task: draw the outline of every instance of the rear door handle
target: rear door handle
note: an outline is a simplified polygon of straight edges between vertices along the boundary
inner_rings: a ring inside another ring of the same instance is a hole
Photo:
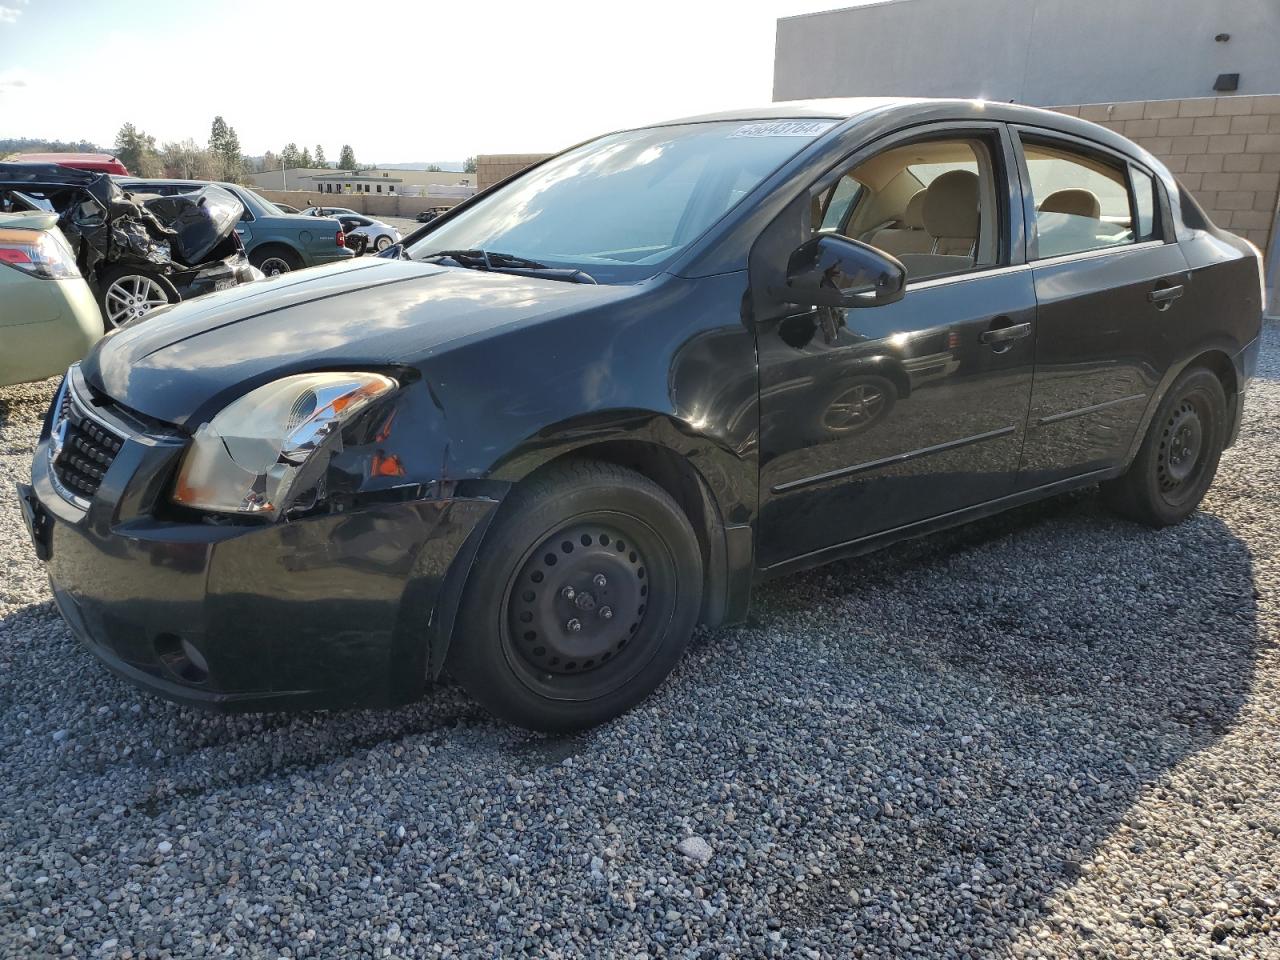
[[[1017,323],[984,331],[980,336],[980,342],[988,345],[999,346],[1029,336],[1031,332],[1031,322]]]
[[[1173,302],[1183,296],[1184,290],[1183,285],[1169,285],[1154,289],[1148,293],[1148,301],[1157,305],[1157,309],[1164,310],[1171,306]]]

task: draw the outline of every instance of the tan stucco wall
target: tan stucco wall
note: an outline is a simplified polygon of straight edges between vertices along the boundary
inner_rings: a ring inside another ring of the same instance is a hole
[[[410,197],[395,195],[322,193],[316,190],[290,191],[256,189],[257,193],[274,202],[283,202],[304,210],[307,205],[345,207],[370,216],[415,217],[418,213],[431,209],[447,209],[460,202],[462,198]]]
[[[477,190],[483,190],[531,165],[547,158],[550,154],[504,154],[500,155],[477,155]]]
[[[1103,125],[1138,143],[1162,160],[1205,209],[1215,224],[1249,239],[1265,252],[1276,239],[1273,235],[1280,192],[1280,95],[1257,95],[1092,104],[1050,108]]]

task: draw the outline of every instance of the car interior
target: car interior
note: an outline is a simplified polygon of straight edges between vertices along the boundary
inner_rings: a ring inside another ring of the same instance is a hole
[[[1036,207],[1037,256],[1042,259],[1135,242],[1126,174],[1124,170],[1088,155],[1037,142],[1024,142],[1023,146]]]
[[[897,257],[905,266],[910,280],[937,278],[995,265],[998,261],[999,224],[992,159],[987,143],[977,139],[936,139],[896,147],[865,160],[842,177],[835,186],[814,199],[813,219],[820,232],[838,233],[866,242]]]
[[[959,274],[997,264],[999,232],[994,172],[989,146],[979,139],[937,139],[894,148],[863,161],[813,200],[812,219],[820,233],[836,233],[863,241],[898,258],[907,269],[908,279],[915,281]],[[1100,159],[1047,144],[1026,142],[1024,148],[1036,204],[1037,257],[1042,259],[1135,242],[1126,172]]]

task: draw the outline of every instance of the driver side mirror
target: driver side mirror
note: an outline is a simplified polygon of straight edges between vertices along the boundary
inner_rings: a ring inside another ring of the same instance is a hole
[[[906,268],[895,258],[867,244],[838,235],[820,235],[806,242],[794,251],[788,261],[785,290],[779,295],[786,301],[806,306],[847,307],[877,306],[894,302],[905,296]]]

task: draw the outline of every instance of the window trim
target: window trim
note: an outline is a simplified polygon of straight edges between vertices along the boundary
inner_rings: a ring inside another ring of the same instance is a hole
[[[1019,164],[1020,159],[1009,124],[1002,121],[962,120],[938,120],[914,124],[870,141],[864,142],[829,166],[802,195],[805,199],[803,216],[810,218],[813,198],[831,187],[844,175],[875,155],[922,139],[988,139],[993,167],[994,188],[998,204],[997,225],[1000,235],[997,245],[997,263],[946,277],[929,278],[916,283],[985,276],[1027,263],[1026,232],[1025,218],[1014,217],[1015,197],[1022,197]],[[914,287],[909,279],[907,286],[908,291]]]
[[[1036,125],[1015,123],[1007,125],[1016,157],[1021,189],[1027,262],[1038,264],[1063,262],[1102,251],[1131,249],[1157,243],[1161,245],[1177,241],[1170,233],[1169,201],[1160,175],[1131,155],[1090,139]],[[1133,243],[1104,247],[1046,258],[1039,258],[1035,202],[1024,147],[1024,137],[1070,151],[1094,155],[1105,162],[1122,169],[1128,195],[1131,220],[1136,235]],[[1155,239],[1144,241],[1136,240],[1137,209],[1131,166],[1151,176],[1157,187],[1159,201],[1155,210],[1158,226]]]

